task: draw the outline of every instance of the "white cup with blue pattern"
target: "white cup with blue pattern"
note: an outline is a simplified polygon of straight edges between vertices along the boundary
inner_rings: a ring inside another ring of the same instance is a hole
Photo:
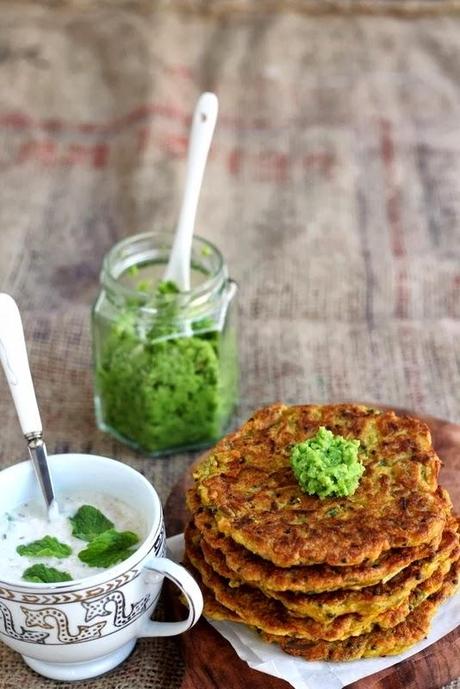
[[[165,557],[165,526],[160,500],[152,485],[139,473],[123,463],[99,456],[80,454],[50,455],[49,461],[57,496],[86,491],[99,491],[136,508],[146,522],[147,535],[137,550],[127,559],[101,573],[78,580],[49,584],[5,580],[0,569],[0,640],[21,655],[25,662],[37,672],[49,678],[66,681],[86,679],[110,671],[130,655],[138,638],[178,635],[192,627],[202,614],[203,602],[201,592],[193,577],[181,566]],[[0,510],[6,513],[41,496],[31,462],[24,462],[0,471]],[[160,622],[150,620],[159,598],[164,577],[173,581],[180,589],[188,605],[188,618],[178,622]]]

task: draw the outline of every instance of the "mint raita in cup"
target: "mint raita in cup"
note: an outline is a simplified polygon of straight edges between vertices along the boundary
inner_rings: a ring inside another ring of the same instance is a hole
[[[34,499],[6,512],[0,514],[0,544],[1,580],[37,583],[55,583],[85,578],[99,573],[131,556],[141,544],[146,535],[146,525],[143,518],[129,505],[120,500],[101,492],[85,492],[60,496],[60,511],[49,518],[42,499]]]

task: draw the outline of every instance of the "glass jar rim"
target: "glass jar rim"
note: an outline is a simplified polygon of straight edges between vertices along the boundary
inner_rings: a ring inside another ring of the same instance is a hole
[[[166,231],[149,231],[126,237],[115,244],[111,248],[104,256],[100,278],[103,286],[107,289],[126,299],[136,299],[143,304],[142,309],[157,311],[157,306],[149,307],[148,302],[152,297],[151,293],[136,289],[124,284],[119,281],[120,276],[131,267],[142,261],[133,260],[122,265],[117,275],[115,270],[122,260],[124,251],[137,243],[153,240],[158,242],[158,248],[167,246],[170,251],[174,238],[174,234]],[[217,247],[210,241],[198,235],[193,235],[192,246],[196,244],[201,245],[203,249],[209,250],[217,262],[213,270],[205,280],[198,285],[185,292],[168,294],[166,301],[169,305],[177,300],[184,306],[204,299],[210,296],[221,287],[227,278],[223,255]],[[134,251],[130,256],[135,256]]]

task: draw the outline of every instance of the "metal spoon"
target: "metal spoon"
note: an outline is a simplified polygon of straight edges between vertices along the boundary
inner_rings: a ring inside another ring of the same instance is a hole
[[[11,392],[22,431],[27,441],[29,452],[48,511],[49,518],[58,511],[58,509],[48,464],[46,447],[43,438],[42,425],[30,370],[21,318],[17,304],[11,296],[5,293],[0,293],[0,357]]]
[[[200,97],[195,108],[190,135],[185,188],[173,245],[164,279],[175,283],[181,292],[188,292],[190,288],[191,254],[192,240],[199,197],[206,163],[216,123],[218,110],[218,101],[216,95],[206,91]]]

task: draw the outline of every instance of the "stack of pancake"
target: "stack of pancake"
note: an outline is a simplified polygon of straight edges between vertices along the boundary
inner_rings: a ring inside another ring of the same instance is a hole
[[[198,464],[194,473],[195,484],[186,497],[192,516],[186,530],[186,565],[198,579],[205,598],[205,616],[215,620],[230,620],[247,624],[258,631],[267,641],[279,644],[286,653],[314,660],[349,660],[361,657],[399,653],[427,635],[432,617],[442,601],[456,589],[459,579],[459,547],[458,524],[447,492],[438,485],[440,462],[433,448],[428,427],[420,420],[356,405],[335,405],[273,406],[259,410],[238,431],[222,439]],[[359,458],[366,468],[353,496],[321,498],[304,494],[295,478],[290,463],[291,446],[315,435],[321,425],[344,438],[360,440]]]

